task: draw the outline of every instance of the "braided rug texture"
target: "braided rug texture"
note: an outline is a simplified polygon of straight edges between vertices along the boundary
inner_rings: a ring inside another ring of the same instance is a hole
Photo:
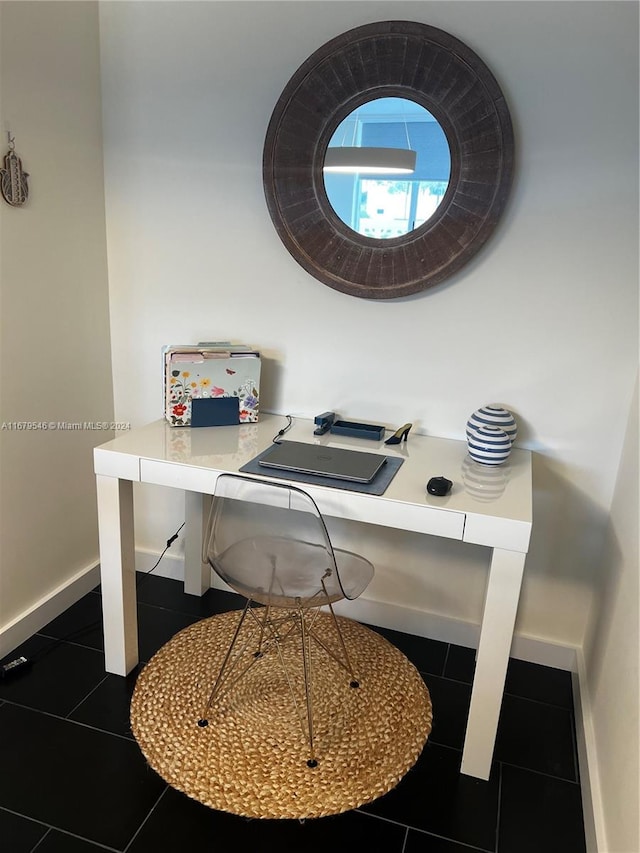
[[[417,760],[432,728],[432,706],[427,688],[418,671],[399,650],[375,632],[347,618],[337,616],[360,686],[350,688],[348,675],[316,643],[312,643],[314,733],[318,766],[307,767],[308,745],[299,720],[305,713],[300,647],[296,640],[284,645],[283,656],[294,673],[295,705],[276,651],[272,649],[252,665],[249,671],[218,699],[206,715],[210,723],[205,728],[198,725],[239,618],[239,612],[229,612],[200,621],[178,633],[151,659],[139,676],[131,702],[131,729],[146,759],[168,784],[209,807],[252,818],[309,818],[337,814],[372,801],[395,787]],[[338,651],[329,615],[319,612],[315,626],[329,646]],[[248,619],[241,632],[252,632],[257,646],[257,627]],[[243,662],[249,663],[254,646],[247,646]]]

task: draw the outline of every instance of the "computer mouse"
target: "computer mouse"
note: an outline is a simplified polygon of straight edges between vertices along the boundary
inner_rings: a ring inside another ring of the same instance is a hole
[[[453,485],[452,481],[442,476],[433,477],[428,481],[426,489],[429,494],[437,496],[444,496],[449,493]]]

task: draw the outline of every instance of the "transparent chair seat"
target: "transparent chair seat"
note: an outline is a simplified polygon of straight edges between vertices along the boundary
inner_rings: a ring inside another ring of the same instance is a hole
[[[211,562],[217,574],[237,592],[261,604],[287,608],[295,607],[301,602],[308,606],[319,606],[345,598],[354,599],[362,593],[373,576],[373,567],[369,561],[354,553],[339,549],[332,550],[336,566],[334,571],[323,545],[279,536],[258,535],[240,540],[215,556]]]

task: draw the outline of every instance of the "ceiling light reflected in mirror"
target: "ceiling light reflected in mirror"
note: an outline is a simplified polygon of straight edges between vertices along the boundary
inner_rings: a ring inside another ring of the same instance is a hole
[[[416,157],[416,152],[408,149],[368,147],[355,147],[342,146],[328,148],[325,156],[324,167],[324,172],[355,174],[361,173],[374,174],[410,174],[415,171]]]

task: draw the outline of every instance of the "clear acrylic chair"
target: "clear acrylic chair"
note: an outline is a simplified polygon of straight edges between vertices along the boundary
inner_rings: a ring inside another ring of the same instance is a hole
[[[355,599],[364,591],[374,574],[374,566],[362,556],[333,547],[325,523],[315,502],[305,491],[294,486],[223,473],[218,478],[204,540],[203,557],[229,586],[247,599],[199,724],[206,726],[215,703],[267,654],[276,654],[281,664],[286,667],[283,645],[295,643],[299,651],[296,660],[302,670],[305,709],[299,713],[303,733],[308,744],[308,766],[316,767],[317,760],[313,721],[312,680],[312,643],[338,663],[352,689],[360,686],[347,647],[332,605],[342,599]],[[247,655],[243,639],[243,627],[250,623],[259,627],[253,652]],[[333,637],[323,636],[320,627],[327,622],[317,618],[320,607],[330,613]],[[297,675],[285,672],[294,705],[298,706],[292,685]]]

